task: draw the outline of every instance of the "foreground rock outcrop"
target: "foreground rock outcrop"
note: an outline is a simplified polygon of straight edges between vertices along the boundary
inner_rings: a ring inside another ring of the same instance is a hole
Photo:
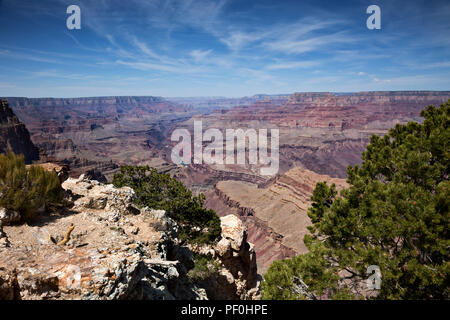
[[[222,236],[221,240],[214,246],[191,247],[192,252],[210,255],[221,265],[218,271],[206,280],[200,282],[214,299],[222,299],[252,300],[259,299],[259,288],[261,279],[257,274],[256,254],[253,245],[247,242],[247,232],[246,228],[238,217],[231,214],[221,218]]]
[[[39,223],[31,225],[12,225],[0,222],[0,261],[0,299],[153,299],[209,299],[207,292],[217,284],[211,281],[201,282],[190,279],[188,273],[194,264],[193,253],[189,247],[179,245],[177,238],[177,225],[164,211],[147,208],[138,209],[132,205],[134,191],[128,187],[116,188],[81,176],[77,179],[68,178],[62,185],[75,205],[71,209],[56,215],[43,217]],[[225,273],[227,286],[221,293],[220,299],[247,299],[258,298],[259,284],[257,280],[255,255],[251,245],[246,240],[246,231],[244,226],[230,216],[222,218],[222,237],[217,244],[201,247],[206,252],[212,252],[221,269],[218,278]],[[4,213],[4,218],[11,218]]]

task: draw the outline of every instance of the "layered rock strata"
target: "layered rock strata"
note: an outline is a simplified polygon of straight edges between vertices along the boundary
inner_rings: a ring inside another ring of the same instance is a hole
[[[312,224],[306,212],[311,203],[310,198],[317,183],[324,181],[330,184],[334,183],[338,190],[348,186],[345,180],[318,174],[303,168],[295,168],[274,179],[263,187],[259,187],[254,184],[237,181],[222,181],[217,184],[215,190],[215,197],[208,193],[207,206],[218,211],[220,214],[234,208],[233,213],[242,220],[248,231],[248,238],[250,242],[254,243],[259,273],[263,274],[273,261],[292,256],[299,253],[306,253],[307,249],[303,242],[304,235],[308,233],[307,227]]]
[[[7,100],[0,100],[0,153],[5,153],[12,152],[16,154],[23,154],[26,162],[28,163],[39,159],[39,155],[38,150],[31,141],[29,132],[25,126],[17,117],[9,106]]]

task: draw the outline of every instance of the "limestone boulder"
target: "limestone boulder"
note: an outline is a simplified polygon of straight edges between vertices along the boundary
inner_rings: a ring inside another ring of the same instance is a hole
[[[62,183],[62,188],[67,191],[68,191],[77,198],[74,203],[76,207],[96,209],[103,209],[109,211],[118,211],[123,214],[132,213],[137,213],[140,211],[133,206],[133,201],[136,193],[129,187],[116,188],[111,184],[102,184],[95,180],[89,180],[82,175],[77,179],[70,178]]]

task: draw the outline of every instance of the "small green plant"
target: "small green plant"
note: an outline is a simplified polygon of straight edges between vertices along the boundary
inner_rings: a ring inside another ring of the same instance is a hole
[[[21,215],[21,220],[25,222],[29,222],[35,219],[42,212],[51,206],[60,204],[63,199],[63,193],[58,176],[53,172],[49,172],[38,166],[31,166],[27,169],[25,165],[24,156],[10,153],[8,154],[0,154],[0,207],[16,211]]]
[[[147,206],[154,209],[161,209],[166,211],[180,226],[179,237],[182,242],[198,243],[199,244],[213,242],[219,238],[221,233],[220,220],[214,210],[202,208],[206,197],[202,194],[195,196],[179,181],[167,174],[159,174],[156,169],[147,166],[122,166],[119,173],[116,173],[113,178],[113,184],[117,187],[129,186],[136,192],[136,199],[135,201],[138,206]]]
[[[194,266],[188,273],[188,277],[192,280],[205,280],[209,278],[215,274],[217,274],[220,268],[220,264],[217,260],[216,262],[210,255],[194,254]]]

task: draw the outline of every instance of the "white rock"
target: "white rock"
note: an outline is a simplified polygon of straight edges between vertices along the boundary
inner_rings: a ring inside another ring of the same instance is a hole
[[[215,248],[219,256],[223,257],[224,256],[231,251],[231,243],[228,239],[224,238],[222,238],[217,244]]]
[[[227,239],[231,241],[231,246],[234,250],[239,251],[241,247],[246,233],[246,229],[242,222],[239,218],[234,215],[228,215],[220,218],[221,222],[222,233],[222,237]]]
[[[131,205],[135,196],[135,192],[129,187],[116,188],[111,184],[104,185],[99,183],[98,181],[85,179],[83,174],[77,179],[70,178],[62,183],[62,188],[68,191],[70,190],[72,193],[82,197],[75,201],[74,205],[78,207],[82,207],[96,209],[104,209],[110,211],[117,210],[121,213],[124,214],[128,213]]]
[[[7,225],[12,223],[19,222],[21,217],[19,213],[15,211],[6,209],[7,208],[0,208],[0,224]]]

